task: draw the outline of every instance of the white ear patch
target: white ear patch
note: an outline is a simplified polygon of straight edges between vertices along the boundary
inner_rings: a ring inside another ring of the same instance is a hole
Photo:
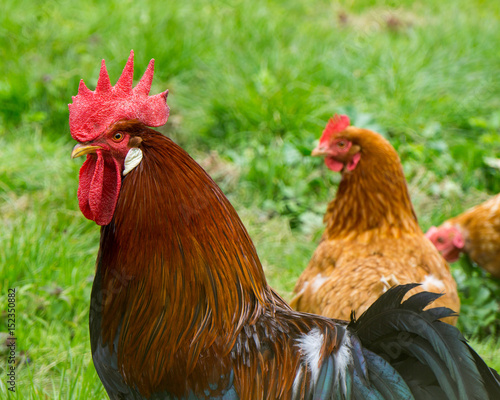
[[[125,159],[124,164],[124,169],[122,173],[124,177],[127,174],[137,166],[141,161],[143,157],[143,153],[142,152],[139,148],[135,147],[129,150]]]

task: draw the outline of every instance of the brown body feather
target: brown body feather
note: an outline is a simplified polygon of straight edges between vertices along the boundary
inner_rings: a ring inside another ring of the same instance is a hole
[[[446,262],[422,232],[413,209],[399,158],[392,146],[379,134],[349,126],[341,135],[360,148],[361,159],[353,171],[344,171],[335,199],[329,204],[324,220],[327,226],[319,245],[306,269],[302,274],[295,287],[295,297],[290,304],[297,310],[343,319],[348,319],[352,309],[358,314],[364,311],[391,286],[415,282],[424,283],[411,293],[421,290],[447,293],[434,304],[446,306],[458,312],[460,307],[456,286]],[[455,323],[455,319],[448,319],[447,322]]]

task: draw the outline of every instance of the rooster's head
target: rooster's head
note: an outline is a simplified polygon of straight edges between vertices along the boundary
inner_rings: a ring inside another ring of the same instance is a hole
[[[122,129],[132,122],[139,126],[160,126],[166,123],[169,113],[169,108],[166,103],[168,91],[149,97],[154,72],[154,60],[151,60],[144,75],[136,86],[132,88],[133,78],[133,64],[134,54],[132,50],[121,76],[115,85],[111,86],[104,60],[102,61],[100,73],[95,92],[88,89],[82,79],[79,86],[78,95],[72,98],[73,103],[69,104],[71,136],[79,142],[73,149],[72,158],[87,155],[87,159],[81,168],[78,192],[79,205],[84,216],[100,225],[107,225],[111,221],[119,194],[122,177],[138,165],[143,157],[140,147],[142,139],[129,129]]]

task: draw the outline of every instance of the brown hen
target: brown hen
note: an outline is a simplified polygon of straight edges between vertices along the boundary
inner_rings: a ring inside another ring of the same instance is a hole
[[[342,173],[342,178],[335,198],[328,206],[324,219],[326,228],[319,245],[297,283],[291,305],[298,310],[346,320],[353,309],[358,314],[363,313],[372,303],[392,286],[414,282],[422,283],[415,291],[424,290],[446,294],[434,304],[448,307],[458,312],[460,307],[456,286],[447,263],[420,229],[411,201],[399,157],[393,147],[378,133],[350,126],[348,116],[337,116],[330,120],[320,140],[319,146],[313,151],[312,156],[324,156],[328,168]],[[456,318],[448,318],[445,322],[456,324]]]
[[[459,215],[444,222],[439,228],[431,227],[426,235],[434,244],[448,262],[452,262],[457,261],[461,253],[466,253],[470,258],[473,261],[496,278],[500,279],[500,194],[483,203],[472,208]]]

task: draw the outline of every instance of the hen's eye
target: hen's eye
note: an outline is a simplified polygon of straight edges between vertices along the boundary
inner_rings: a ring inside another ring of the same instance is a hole
[[[123,138],[123,134],[119,132],[118,132],[113,135],[113,140],[117,142],[122,140]]]
[[[442,237],[437,237],[437,242],[442,244],[443,242],[444,244],[444,238]]]
[[[340,148],[344,148],[346,145],[347,144],[343,141],[341,141],[337,143],[337,146]]]

